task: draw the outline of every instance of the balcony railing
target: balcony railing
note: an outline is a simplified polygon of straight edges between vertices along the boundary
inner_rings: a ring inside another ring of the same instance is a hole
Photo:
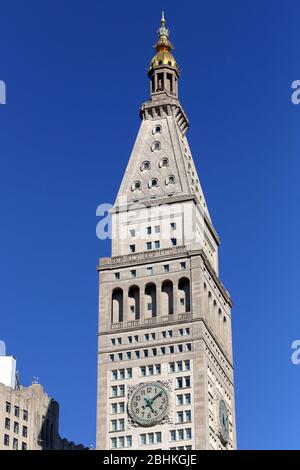
[[[153,325],[160,323],[164,323],[178,321],[190,321],[193,317],[192,312],[186,312],[184,313],[180,313],[176,315],[175,314],[158,317],[146,318],[142,323],[142,320],[135,320],[127,321],[126,323],[122,322],[111,323],[111,329],[117,329],[130,328],[141,327],[144,325],[148,326]]]

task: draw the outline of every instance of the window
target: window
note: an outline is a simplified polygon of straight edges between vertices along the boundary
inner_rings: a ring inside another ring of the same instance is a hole
[[[152,231],[151,225],[150,227],[149,225],[146,229],[147,234],[150,235]]]
[[[192,432],[190,428],[186,429],[185,430],[185,435],[186,439],[191,439],[192,437]]]
[[[186,410],[185,413],[185,422],[191,422],[191,412],[190,410]]]
[[[111,380],[117,380],[118,378],[118,372],[117,370],[113,370],[112,372],[111,370]]]
[[[167,185],[175,184],[175,177],[174,175],[170,175],[166,178],[165,183]]]
[[[158,364],[156,365],[155,366],[155,374],[160,374],[161,372],[161,366],[162,365]]]
[[[190,405],[191,403],[191,396],[190,394],[186,394],[184,395],[185,399],[185,403],[186,405]]]
[[[156,241],[154,242],[155,248],[155,249],[159,249],[160,247],[160,241]]]
[[[177,239],[175,238],[171,238],[171,242],[172,246],[176,246],[177,244]]]
[[[5,446],[9,446],[9,436],[6,434],[4,434],[4,444]]]
[[[154,442],[154,435],[153,433],[149,433],[148,436],[148,440],[149,444],[153,444]]]
[[[140,181],[136,181],[134,182],[133,182],[131,187],[132,191],[135,191],[140,189],[141,187],[141,183]]]
[[[190,362],[191,361],[188,360],[184,361],[184,363],[185,371],[189,371],[190,369]]]
[[[150,302],[151,303],[147,303],[147,309],[148,311],[152,311],[152,303]]]
[[[159,141],[155,141],[152,145],[151,149],[153,150],[151,151],[157,151],[161,149],[161,145]]]
[[[155,233],[160,233],[160,226],[158,225],[154,227]]]
[[[176,441],[176,432],[177,431],[173,430],[171,431],[170,432],[170,440],[172,441]]]
[[[112,449],[117,448],[117,438],[113,437],[115,438],[111,438],[111,447]]]
[[[152,178],[149,182],[149,188],[156,187],[158,186],[158,180],[156,178]]]
[[[119,379],[121,380],[125,379],[125,369],[120,369],[119,372]]]
[[[124,385],[120,385],[119,388],[119,395],[120,397],[124,397],[125,395],[125,387]]]
[[[157,349],[155,348],[152,349],[152,354],[153,356],[157,356]]]
[[[121,362],[123,359],[123,353],[118,353],[118,357]]]
[[[147,358],[148,356],[148,350],[146,349],[142,352],[144,353],[144,357]]]
[[[15,406],[15,417],[19,417],[20,411],[19,407],[17,406]]]
[[[13,448],[14,450],[18,450],[18,439],[14,438],[13,441]]]
[[[128,247],[130,248],[130,252],[133,253],[136,251],[135,245],[133,244],[132,244]]]
[[[178,352],[182,352],[183,350],[183,345],[181,344],[179,344],[177,348],[178,348]]]
[[[150,162],[148,161],[144,161],[142,164],[140,169],[142,170],[140,171],[145,171],[150,170],[151,166]]]
[[[120,402],[119,405],[119,413],[124,413],[125,411],[125,404],[124,402]]]
[[[10,402],[6,402],[6,413],[10,413],[11,411],[11,406]]]
[[[151,333],[151,339],[155,340],[156,334],[155,333]]]
[[[164,355],[165,355],[166,349],[165,347],[161,347],[161,354]]]
[[[127,368],[126,371],[126,378],[131,379],[132,377],[132,370],[131,368]]]
[[[184,440],[184,431],[183,429],[179,429],[177,433],[178,439],[179,440]]]
[[[146,248],[147,250],[151,250],[152,248],[152,242],[147,242],[146,244]]]
[[[14,433],[18,434],[19,432],[19,423],[18,422],[14,422]]]
[[[174,346],[170,346],[169,349],[170,354],[173,354],[174,352]]]
[[[10,419],[9,418],[5,418],[5,429],[10,430]]]
[[[130,360],[132,356],[131,353],[132,352],[128,352],[126,353],[127,359],[129,359]]]
[[[161,441],[162,437],[161,432],[156,432],[155,435],[156,439],[156,443],[161,443]]]
[[[171,363],[169,363],[169,369],[170,373],[174,373],[176,369],[175,368],[175,363],[173,362]]]
[[[183,401],[183,395],[177,395],[177,404],[178,406],[182,406],[184,402]]]
[[[137,274],[136,270],[132,270],[130,271],[131,277],[132,278],[136,278],[136,274]]]
[[[125,427],[125,421],[124,419],[120,419],[118,424],[120,425],[118,427],[119,431],[124,431]]]
[[[167,167],[169,165],[169,161],[168,158],[165,158],[161,159],[161,160],[159,164],[160,169],[162,167]]]
[[[146,434],[141,434],[140,439],[141,445],[146,445],[147,443],[147,438]]]
[[[181,270],[187,269],[186,268],[186,262],[181,262],[180,265]]]
[[[160,125],[156,125],[154,128],[153,133],[161,133],[161,126]]]
[[[117,397],[118,395],[118,390],[117,386],[113,386],[112,388],[111,386],[111,396],[113,397]]]
[[[118,410],[118,408],[117,403],[113,403],[111,406],[111,414],[117,414]]]
[[[179,329],[179,335],[182,336],[186,336],[190,334],[190,330],[189,328],[185,328],[183,329]]]
[[[147,267],[147,275],[152,275],[153,273],[153,268],[151,267]]]
[[[135,229],[130,229],[129,232],[130,235],[133,239],[135,236],[135,232],[136,234]]]
[[[111,420],[111,431],[113,432],[117,431],[117,420]]]
[[[126,436],[126,447],[132,447],[132,436]]]
[[[117,272],[115,273],[114,274],[115,280],[119,280],[120,278],[120,274],[121,273]]]
[[[176,229],[176,224],[177,223],[174,222],[170,223],[170,227],[172,231],[175,231]]]
[[[179,423],[183,423],[184,421],[184,415],[183,411],[179,411],[181,412],[177,412],[177,422]]]
[[[146,368],[147,367],[143,366],[141,367],[140,368],[140,373],[142,377],[146,376]]]
[[[27,444],[23,442],[22,443],[22,450],[27,450]]]
[[[186,346],[187,351],[191,351],[192,350],[192,346],[191,343],[187,343]]]
[[[165,273],[168,273],[170,269],[169,265],[164,265],[163,268]]]
[[[110,354],[110,361],[113,362],[114,362],[114,354]]]
[[[138,360],[140,357],[140,351],[135,351],[135,355]]]

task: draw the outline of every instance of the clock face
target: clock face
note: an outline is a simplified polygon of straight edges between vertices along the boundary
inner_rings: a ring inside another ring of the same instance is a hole
[[[227,407],[224,401],[225,400],[221,400],[219,406],[219,410],[220,430],[221,438],[224,443],[227,443],[229,438],[229,416]]]
[[[159,382],[147,382],[139,385],[132,394],[129,401],[129,412],[133,420],[141,426],[153,426],[160,422],[167,414],[169,406],[169,396],[167,391],[163,384]]]

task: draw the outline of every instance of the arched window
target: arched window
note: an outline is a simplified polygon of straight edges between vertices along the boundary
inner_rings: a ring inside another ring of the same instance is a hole
[[[158,185],[158,180],[156,178],[152,178],[149,182],[149,188],[157,187]]]
[[[161,132],[161,127],[160,125],[156,125],[153,129],[153,134],[160,134]]]
[[[151,317],[156,317],[157,315],[157,310],[156,289],[156,285],[152,283],[148,283],[145,288],[146,316]]]
[[[169,161],[168,158],[164,157],[166,158],[161,159],[159,163],[159,167],[161,168],[163,167],[167,167],[169,165]]]
[[[148,161],[144,161],[141,166],[141,171],[145,171],[150,170],[151,166],[150,162]]]
[[[128,294],[129,314],[129,318],[134,318],[134,320],[139,320],[140,318],[140,290],[138,286],[131,286],[129,289]]]
[[[179,297],[180,306],[180,310],[186,312],[190,312],[190,282],[188,278],[181,278],[178,283]]]
[[[140,181],[136,181],[134,182],[133,182],[131,187],[132,191],[135,191],[140,189],[141,187],[141,183]]]
[[[111,322],[114,323],[123,322],[123,290],[119,288],[113,290],[112,295],[111,317]]]
[[[153,143],[151,148],[153,152],[154,151],[157,151],[161,149],[161,145],[159,141],[157,141]]]
[[[167,280],[162,283],[161,290],[161,303],[162,315],[164,316],[168,315],[173,315],[174,311],[173,302],[173,284],[171,281]]]
[[[169,175],[166,179],[165,184],[166,182],[166,185],[174,184],[175,182],[175,176],[173,175]]]

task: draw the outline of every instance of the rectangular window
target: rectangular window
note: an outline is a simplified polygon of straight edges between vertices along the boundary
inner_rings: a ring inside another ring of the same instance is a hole
[[[191,395],[189,394],[185,394],[185,403],[186,405],[190,405],[191,403]]]
[[[160,241],[156,241],[154,242],[155,248],[155,249],[159,249],[160,247]]]
[[[131,237],[134,238],[135,236],[135,232],[136,234],[135,229],[130,229],[129,232]]]
[[[177,239],[175,238],[171,238],[171,242],[172,246],[176,246],[177,244]]]
[[[117,397],[118,393],[118,391],[117,386],[113,386],[112,388],[111,386],[111,396],[113,397]]]
[[[181,270],[185,270],[186,268],[186,262],[181,262],[180,265]]]
[[[165,351],[166,353],[165,348],[166,347],[161,347],[161,354],[164,355],[165,355]]]
[[[147,441],[146,434],[142,434],[141,433],[140,438],[141,445],[146,445],[147,443]]]
[[[18,422],[14,422],[14,433],[18,434],[19,432],[19,423]]]
[[[120,397],[124,397],[125,395],[125,387],[124,385],[120,385],[119,388],[119,395]]]
[[[190,387],[190,377],[185,377],[185,387]]]
[[[125,429],[125,421],[124,419],[120,419],[119,422],[119,431],[124,431]]]
[[[146,229],[147,234],[150,235],[152,231],[150,226],[149,225]]]
[[[117,380],[118,378],[118,374],[117,370],[113,370],[112,372],[111,370],[111,380]]]
[[[171,363],[169,363],[169,369],[170,373],[174,373],[175,371],[175,363],[173,362]]]
[[[170,431],[170,441],[176,441],[176,432],[177,431],[174,430]]]
[[[147,250],[151,250],[152,248],[152,242],[147,242],[146,244],[146,248]]]
[[[11,411],[11,403],[10,402],[6,402],[6,413],[10,413]]]
[[[153,444],[154,442],[154,433],[149,433],[148,436],[148,442],[149,444]]]
[[[155,233],[160,233],[160,226],[158,225],[154,227],[155,231]]]
[[[162,437],[162,436],[161,432],[157,432],[155,433],[156,439],[156,443],[161,443]]]
[[[151,267],[147,267],[147,275],[152,275],[153,273],[153,268]]]
[[[155,334],[156,333],[151,333],[151,337],[154,341],[156,336]]]
[[[182,344],[179,344],[178,347],[178,352],[182,352],[183,351],[183,347]]]
[[[115,432],[116,430],[117,432],[117,420],[111,420],[111,431]]]
[[[144,337],[145,341],[149,341],[149,334],[145,334]]]
[[[23,442],[22,443],[22,450],[27,450],[27,444]]]
[[[176,380],[176,387],[179,388],[183,388],[183,378],[181,377],[177,377]]]
[[[173,222],[171,224],[170,222],[170,227],[172,231],[176,230],[176,224],[177,223]]]
[[[177,404],[178,406],[182,406],[183,404],[183,395],[177,395]]]
[[[191,343],[187,343],[186,346],[187,351],[191,351],[192,350],[192,346]]]
[[[173,354],[174,352],[174,346],[170,346],[169,349],[170,354]]]
[[[13,441],[13,448],[14,450],[18,450],[18,439],[14,438]]]
[[[169,330],[168,332],[168,336],[171,337],[173,337],[173,333],[172,330]]]
[[[183,411],[179,411],[181,412],[177,412],[177,422],[179,423],[183,423],[184,421],[184,416]]]
[[[154,369],[153,365],[149,365],[148,367],[148,371],[149,375],[153,375],[154,373]]]
[[[129,247],[131,253],[134,253],[136,250],[134,243],[133,245],[132,243]]]
[[[169,270],[169,265],[164,265],[164,267],[163,268],[165,273],[168,273],[170,269]]]
[[[140,368],[140,374],[142,377],[146,376],[146,368],[147,367],[143,366],[141,367]]]
[[[114,274],[115,280],[119,280],[120,278],[120,274],[121,273],[117,272],[115,273]]]
[[[111,406],[111,414],[117,414],[118,410],[118,408],[117,403],[113,403]]]
[[[162,365],[158,364],[156,365],[155,366],[155,374],[160,374],[161,372],[161,366]]]
[[[190,362],[191,361],[188,360],[184,361],[185,369],[185,371],[189,371],[190,369]]]
[[[126,375],[128,379],[131,379],[132,377],[132,370],[133,369],[130,368],[126,369]]]
[[[157,356],[157,349],[155,348],[152,349],[152,354],[154,357]]]
[[[132,436],[126,436],[126,447],[132,447]]]
[[[15,417],[19,417],[20,411],[19,407],[17,406],[15,406]]]
[[[132,270],[130,271],[131,277],[132,278],[136,278],[137,273],[136,270]]]
[[[138,341],[138,337],[136,334],[134,337],[134,342],[137,343]]]
[[[10,419],[9,418],[5,418],[5,429],[10,430]]]
[[[119,379],[121,380],[125,379],[125,369],[120,369],[119,372]]]
[[[110,354],[110,361],[113,362],[114,362],[114,354]]]
[[[181,372],[183,368],[182,365],[182,361],[178,361],[177,364],[177,371],[180,372]]]
[[[125,411],[125,404],[124,402],[120,402],[119,405],[119,413],[124,413]]]
[[[183,429],[179,429],[178,432],[178,440],[184,440],[184,431]]]
[[[138,360],[140,357],[140,351],[135,351],[135,355]]]
[[[123,359],[123,353],[118,353],[118,357],[121,362]]]
[[[187,422],[191,422],[191,412],[190,410],[186,410],[185,413],[185,421]]]
[[[192,437],[192,432],[190,428],[186,428],[188,429],[185,429],[185,433],[186,439],[191,439]]]
[[[4,435],[4,444],[5,446],[9,446],[9,435],[5,434]]]
[[[117,438],[113,437],[115,438],[111,438],[111,448],[113,449],[117,448]]]
[[[147,358],[148,356],[148,350],[146,349],[142,352],[144,353],[144,357]]]

